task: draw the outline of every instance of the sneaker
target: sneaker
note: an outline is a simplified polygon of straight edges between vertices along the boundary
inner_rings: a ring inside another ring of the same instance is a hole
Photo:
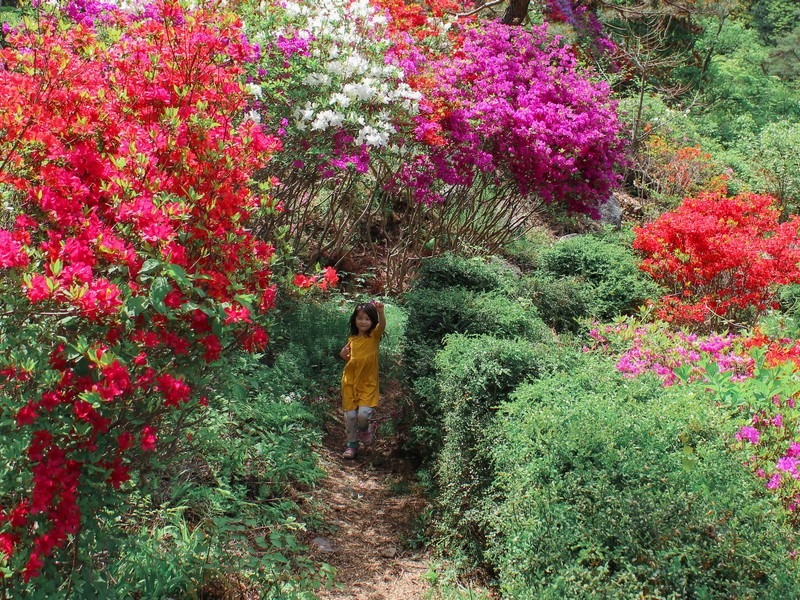
[[[353,459],[356,457],[357,453],[357,449],[353,447],[349,447],[343,452],[342,457],[345,459]]]
[[[375,435],[377,428],[377,423],[373,421],[370,421],[366,430],[358,432],[359,441],[365,445],[370,444],[374,441]]]

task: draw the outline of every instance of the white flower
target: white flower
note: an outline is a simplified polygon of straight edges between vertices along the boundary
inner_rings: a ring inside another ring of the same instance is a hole
[[[375,81],[370,78],[365,78],[362,83],[356,84],[348,83],[343,88],[343,93],[353,98],[357,98],[363,102],[366,102],[373,98],[377,93],[377,89],[371,85]]]
[[[330,127],[338,127],[344,122],[344,116],[340,113],[330,110],[326,110],[319,113],[312,124],[310,129],[323,131]]]
[[[254,110],[250,110],[245,116],[246,118],[256,123],[261,123],[261,118],[260,114],[256,111]]]
[[[348,107],[351,102],[351,98],[345,94],[336,92],[331,98],[330,104],[337,104],[344,108]]]
[[[304,85],[311,86],[315,87],[322,86],[326,87],[330,85],[331,79],[329,75],[322,73],[310,73],[304,78],[303,83]]]
[[[356,138],[355,143],[359,145],[366,143],[368,146],[379,147],[385,146],[388,142],[389,136],[387,132],[383,132],[371,126],[367,125],[362,128]]]
[[[253,83],[249,83],[245,85],[246,92],[256,97],[261,98],[263,94],[261,86]]]

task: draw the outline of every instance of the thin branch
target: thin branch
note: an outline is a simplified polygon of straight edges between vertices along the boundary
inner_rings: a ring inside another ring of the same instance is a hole
[[[500,4],[506,0],[495,0],[493,1],[482,5],[466,13],[460,13],[448,12],[444,13],[458,18],[471,16],[478,13],[487,8]]]

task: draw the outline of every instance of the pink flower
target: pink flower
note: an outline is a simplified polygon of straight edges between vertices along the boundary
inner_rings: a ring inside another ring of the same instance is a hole
[[[27,294],[30,301],[34,304],[49,297],[51,293],[46,278],[39,274],[34,274],[31,278],[28,284],[27,283],[28,290]]]
[[[15,240],[10,232],[4,230],[0,230],[0,268],[27,266],[29,259],[28,255],[25,253],[21,244]]]
[[[793,474],[797,474],[797,459],[793,457],[789,456],[782,456],[778,461],[776,465],[776,469],[780,471],[788,472]]]
[[[747,426],[742,426],[735,436],[737,440],[742,441],[746,440],[754,445],[758,445],[759,441],[759,432],[755,428]]]

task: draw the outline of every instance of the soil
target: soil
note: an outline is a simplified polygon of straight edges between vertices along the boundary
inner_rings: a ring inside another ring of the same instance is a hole
[[[380,424],[375,440],[368,446],[361,449],[354,460],[343,459],[342,453],[346,446],[343,417],[332,401],[331,414],[320,455],[320,465],[327,473],[313,494],[315,504],[320,507],[323,525],[308,534],[308,542],[316,559],[336,568],[336,587],[317,593],[320,600],[419,600],[425,597],[428,589],[424,576],[428,569],[427,552],[413,548],[414,544],[410,543],[415,522],[428,506],[415,480],[413,467],[399,457],[396,437],[386,434],[388,417],[394,413],[394,401],[400,390],[384,390],[382,405],[375,413]]]

